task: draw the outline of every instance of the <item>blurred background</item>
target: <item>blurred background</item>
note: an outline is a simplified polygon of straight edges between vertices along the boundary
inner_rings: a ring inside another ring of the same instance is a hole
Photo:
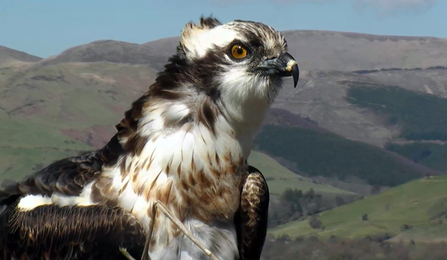
[[[270,111],[258,136],[249,163],[259,168],[267,178],[271,193],[269,228],[263,259],[350,259],[447,259],[447,147],[447,14],[447,1],[425,0],[204,0],[184,1],[178,0],[154,1],[84,0],[72,1],[0,0],[0,184],[5,185],[31,174],[55,160],[102,147],[115,133],[114,125],[120,121],[132,102],[146,91],[177,46],[179,34],[185,23],[210,15],[225,23],[235,19],[260,21],[282,31],[288,42],[289,51],[299,62],[301,78],[297,89],[284,87]]]

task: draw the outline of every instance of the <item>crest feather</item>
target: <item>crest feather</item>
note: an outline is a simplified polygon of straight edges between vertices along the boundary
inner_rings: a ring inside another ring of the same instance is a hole
[[[212,29],[223,24],[215,18],[211,17],[204,17],[202,16],[199,21],[199,25],[196,25],[193,21],[186,24],[181,34],[180,44],[179,46],[183,53],[194,52],[197,48],[199,43],[196,40],[200,38],[199,35]]]
[[[203,15],[200,19],[200,24],[202,28],[209,28],[207,29],[213,28],[219,25],[222,25],[222,23],[218,20],[216,18],[210,17],[203,17]]]
[[[193,37],[198,33],[200,33],[205,30],[209,30],[219,25],[223,25],[217,19],[210,17],[201,17],[200,20],[200,24],[199,26],[197,25],[193,22],[192,21],[185,25],[181,35],[181,42],[184,43],[184,41],[188,41],[186,40]]]

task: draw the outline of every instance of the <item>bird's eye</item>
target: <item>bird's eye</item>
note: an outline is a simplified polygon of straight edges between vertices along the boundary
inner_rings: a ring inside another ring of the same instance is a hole
[[[241,45],[240,44],[236,44],[232,46],[230,51],[233,58],[238,59],[242,59],[246,57],[248,53],[247,49]]]

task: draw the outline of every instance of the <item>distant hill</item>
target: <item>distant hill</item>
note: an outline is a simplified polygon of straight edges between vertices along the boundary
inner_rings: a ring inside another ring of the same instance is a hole
[[[447,183],[447,176],[436,177],[420,179],[391,189],[381,194],[374,196],[319,214],[318,218],[322,221],[323,229],[312,229],[307,221],[295,221],[271,230],[272,234],[276,236],[286,234],[292,237],[307,236],[317,236],[328,239],[332,236],[347,238],[361,238],[387,235],[395,238],[391,239],[397,242],[401,240],[408,242],[412,240],[418,242],[446,241],[447,225],[442,223],[447,215],[447,193],[445,188]],[[366,214],[366,218],[361,219]]]
[[[157,58],[153,61],[151,63],[153,68],[160,71],[163,70],[164,66],[165,65],[168,58],[176,52],[179,41],[179,37],[169,37],[167,38],[159,39],[157,40],[145,43],[143,45],[148,47],[154,50],[157,50],[152,54]]]
[[[422,176],[426,173],[439,174],[447,168],[442,159],[447,152],[442,146],[431,149],[409,147],[407,142],[437,142],[426,138],[437,138],[430,135],[415,140],[408,132],[421,134],[423,129],[445,132],[446,126],[438,122],[442,110],[434,111],[435,105],[419,111],[413,104],[432,103],[435,99],[443,108],[447,96],[446,39],[423,37],[398,37],[322,31],[286,31],[285,36],[288,41],[290,53],[297,58],[301,69],[300,83],[296,89],[291,87],[291,81],[287,80],[265,121],[267,127],[287,128],[280,139],[296,140],[300,145],[288,141],[278,150],[274,139],[263,130],[254,147],[264,151],[294,171],[304,175],[343,178],[351,175],[363,178],[371,184],[394,185]],[[155,79],[156,72],[162,69],[168,57],[174,53],[178,42],[178,37],[172,37],[141,44],[102,40],[71,48],[58,55],[43,60],[26,63],[28,67],[17,68],[4,66],[0,69],[0,120],[5,120],[6,124],[27,123],[29,128],[41,126],[49,133],[61,134],[71,140],[93,147],[103,144],[114,130],[112,126],[118,122],[133,100],[140,96]],[[331,164],[344,155],[349,165]],[[84,148],[52,144],[48,146],[75,150]],[[327,151],[309,158],[305,151]],[[314,139],[313,144],[303,145],[310,136]],[[328,162],[323,166],[316,164],[318,159]],[[396,173],[388,176],[388,169],[394,169]],[[411,97],[411,104],[405,104],[406,97]],[[36,163],[29,160],[29,170]],[[390,98],[394,90],[400,94]],[[6,162],[3,167],[10,168],[10,164]],[[293,154],[303,153],[299,158]],[[364,165],[373,165],[365,170]],[[3,149],[13,148],[7,145]],[[18,173],[7,171],[11,175]]]
[[[447,39],[428,37],[388,36],[343,32],[307,30],[292,30],[283,32],[288,44],[289,52],[297,59],[301,69],[306,71],[315,70],[332,71],[330,70],[343,71],[370,70],[386,68],[426,68],[436,66],[447,66]],[[160,55],[164,55],[172,53],[175,49],[179,40],[178,36],[149,42],[144,44],[160,51]]]
[[[399,138],[400,132],[399,126],[383,124],[387,119],[375,113],[374,109],[354,106],[348,102],[349,82],[357,82],[369,86],[395,86],[416,92],[427,93],[447,98],[447,69],[441,69],[447,67],[447,39],[424,37],[387,36],[325,31],[304,31],[297,30],[284,32],[291,54],[297,58],[302,72],[298,88],[292,89],[286,84],[273,106],[310,120],[320,127],[341,135],[347,138],[383,147],[392,140]],[[179,41],[179,37],[171,37],[141,44],[137,44],[106,40],[94,42],[72,48],[58,55],[38,62],[42,65],[52,65],[68,62],[108,62],[132,64],[144,64],[161,71],[169,56],[173,54]]]
[[[325,133],[331,132],[320,126],[315,122],[308,118],[304,118],[298,115],[294,114],[287,110],[275,108],[271,108],[267,113],[264,121],[264,125],[284,126],[291,127],[296,127],[315,130],[315,131]]]
[[[371,185],[391,186],[395,186],[411,180],[425,176],[426,174],[439,175],[442,173],[416,163],[401,156],[367,144],[346,139],[342,137],[329,132],[319,132],[312,129],[307,129],[295,127],[265,125],[254,141],[259,150],[275,157],[280,157],[290,162],[294,162],[296,166],[297,170],[313,177],[320,176],[330,177],[345,180],[352,176],[365,180]]]
[[[57,159],[78,154],[83,151],[99,148],[112,137],[115,132],[114,125],[121,120],[126,110],[130,108],[131,102],[144,93],[155,79],[156,72],[149,67],[142,65],[134,65],[98,62],[99,63],[65,63],[56,65],[36,66],[24,70],[13,68],[5,68],[0,71],[0,137],[0,179],[19,179],[48,164]]]
[[[44,66],[70,62],[105,62],[122,63],[136,65],[140,65],[142,64],[151,66],[154,63],[166,63],[168,54],[165,56],[158,55],[158,51],[149,46],[132,43],[109,40],[101,40],[71,48],[58,55],[51,57],[41,61],[40,64]]]
[[[397,141],[387,145],[386,149],[399,154],[413,161],[427,166],[438,171],[447,172],[447,161],[445,160],[447,157],[447,147],[445,141],[423,142],[402,141],[402,142]]]
[[[295,30],[284,32],[284,35],[289,44],[289,52],[297,58],[302,69],[307,70],[325,70],[349,71],[388,68],[426,68],[438,65],[447,66],[447,39],[427,37],[389,36],[355,33],[328,31]]]
[[[283,109],[312,121],[324,128],[347,138],[383,147],[389,142],[401,136],[402,124],[389,124],[388,114],[378,111],[379,107],[370,106],[366,107],[351,101],[354,97],[351,89],[361,85],[362,91],[368,91],[384,87],[402,89],[405,93],[428,94],[422,98],[430,96],[433,98],[440,97],[445,101],[447,90],[447,70],[434,68],[422,70],[401,70],[379,71],[366,74],[351,72],[329,71],[312,71],[303,73],[299,85],[296,89],[291,87],[291,82],[286,83],[272,107]],[[412,105],[405,109],[417,111],[417,106]],[[403,96],[399,96],[399,103],[403,102]],[[430,113],[427,109],[423,113]],[[361,98],[367,98],[364,94]],[[401,122],[405,124],[409,122]]]
[[[0,46],[0,65],[11,64],[9,63],[20,62],[36,62],[42,59],[42,58],[28,54],[27,53],[8,48],[4,46]]]
[[[387,68],[400,68],[404,69],[423,68],[438,66],[447,66],[447,39],[428,37],[387,36],[328,31],[312,31],[295,30],[283,32],[288,42],[289,52],[298,60],[301,70],[306,71],[314,70],[331,71],[343,71],[372,70]],[[174,53],[179,41],[179,37],[169,37],[141,44],[130,43],[110,40],[101,40],[71,48],[56,56],[45,60],[42,64],[55,64],[63,62],[92,62],[103,61],[150,65],[157,70],[161,70],[168,57]]]

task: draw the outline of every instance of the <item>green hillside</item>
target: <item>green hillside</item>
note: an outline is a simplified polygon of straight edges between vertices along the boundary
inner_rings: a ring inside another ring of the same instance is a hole
[[[421,164],[425,165],[429,167],[443,172],[447,172],[447,160],[444,159],[447,158],[447,145],[439,143],[422,143],[414,142],[416,143],[400,144],[396,144],[394,143],[388,144],[385,148],[391,151],[399,154],[409,159]]]
[[[5,179],[19,180],[33,172],[37,169],[59,159],[78,154],[82,151],[91,150],[99,146],[110,138],[113,132],[113,126],[121,120],[125,110],[129,108],[132,102],[146,90],[155,77],[155,71],[147,66],[110,63],[66,63],[55,66],[35,66],[24,70],[11,67],[0,69],[0,183]]]
[[[386,233],[395,236],[395,240],[434,241],[447,240],[447,223],[443,224],[447,215],[447,175],[425,179],[419,179],[391,189],[381,194],[364,199],[320,214],[319,219],[323,222],[324,229],[312,229],[309,225],[308,221],[294,222],[278,227],[270,231],[274,235],[278,236],[284,234],[294,237],[315,235],[327,238],[333,236],[348,238],[361,238]],[[368,215],[368,221],[361,220],[364,214]],[[402,228],[407,224],[407,228]]]
[[[292,172],[267,155],[256,151],[252,151],[248,161],[250,165],[252,165],[260,170],[266,178],[268,182],[270,193],[277,194],[281,194],[284,190],[288,188],[297,189],[301,190],[306,191],[313,189],[318,193],[347,194],[354,194],[354,193],[336,188],[328,185],[322,184],[313,183],[311,179],[304,177]]]
[[[354,105],[369,109],[375,113],[386,118],[386,123],[392,126],[398,126],[401,130],[400,137],[407,140],[414,140],[414,143],[402,143],[404,144],[393,143],[387,144],[385,148],[391,151],[399,154],[413,161],[443,172],[447,172],[447,165],[444,158],[447,154],[447,147],[441,142],[437,143],[417,142],[422,140],[447,141],[447,119],[444,117],[447,112],[447,99],[434,95],[410,91],[402,88],[390,86],[374,85],[358,82],[348,82],[349,87],[347,100]]]
[[[77,154],[81,151],[93,149],[90,146],[63,135],[58,130],[48,126],[43,126],[30,122],[22,122],[17,120],[7,119],[0,119],[0,183],[5,179],[18,180],[23,178],[24,176],[29,175],[36,169],[46,165],[58,159]]]
[[[410,91],[402,88],[389,86],[372,85],[368,83],[354,82],[348,83],[349,87],[347,101],[353,104],[370,110],[386,117],[388,125],[397,125],[402,128],[400,136],[405,139],[410,140],[447,140],[447,119],[445,116],[447,113],[447,99],[434,95]]]
[[[0,84],[0,112],[0,119],[6,118],[26,122],[31,122],[59,129],[63,128],[80,129],[97,125],[113,125],[121,120],[124,111],[130,107],[132,101],[143,94],[147,90],[149,85],[155,78],[155,71],[147,66],[109,63],[68,63],[55,66],[32,67],[24,71],[10,70],[4,70],[5,75],[0,75],[5,84]]]
[[[268,125],[263,127],[255,141],[261,151],[265,151],[269,154],[286,159],[297,164],[299,170],[313,176],[318,176],[337,177],[343,180],[350,176],[354,176],[367,180],[369,184],[373,185],[377,184],[387,186],[393,186],[398,185],[410,180],[423,176],[425,172],[417,169],[407,161],[387,153],[382,149],[363,143],[350,140],[331,133],[318,132],[310,129],[304,129],[295,127],[273,126]]]

